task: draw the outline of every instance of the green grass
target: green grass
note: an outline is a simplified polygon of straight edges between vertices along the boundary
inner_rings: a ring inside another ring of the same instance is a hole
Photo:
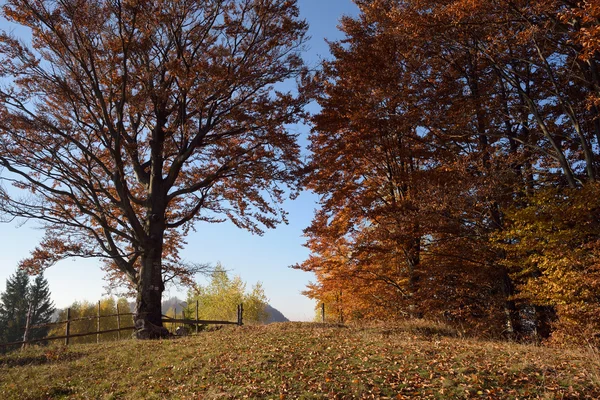
[[[547,399],[600,398],[600,356],[590,349],[555,349],[501,342],[457,338],[451,330],[435,324],[420,323],[358,327],[343,327],[306,323],[286,323],[266,326],[230,327],[185,338],[157,341],[125,341],[96,344],[32,348],[0,356],[0,399],[90,398],[107,399],[192,399],[243,398],[276,399],[359,398],[503,398],[538,398]]]

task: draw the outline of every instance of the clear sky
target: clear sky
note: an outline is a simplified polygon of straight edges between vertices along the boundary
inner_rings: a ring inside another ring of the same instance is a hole
[[[305,242],[301,232],[309,224],[316,206],[316,196],[305,192],[296,200],[286,202],[285,207],[289,214],[289,224],[280,226],[260,237],[239,229],[228,222],[220,224],[196,224],[196,230],[187,239],[187,245],[180,255],[187,261],[215,263],[220,261],[233,275],[238,275],[251,286],[258,281],[262,282],[266,294],[271,304],[291,320],[311,320],[314,316],[314,302],[300,294],[310,280],[314,278],[311,274],[289,268],[289,266],[302,261],[308,256],[308,250],[301,245]],[[105,294],[103,274],[99,267],[99,260],[74,259],[61,262],[46,271],[45,275],[48,281],[56,307],[65,307],[77,300],[97,301]],[[320,59],[329,57],[329,51],[324,39],[334,40],[342,37],[336,26],[341,15],[356,15],[358,10],[351,0],[298,0],[301,14],[310,24],[309,33],[311,37],[308,49],[304,56],[308,65],[316,65]],[[13,274],[20,259],[25,258],[36,245],[43,234],[34,220],[24,223],[0,224],[0,291],[4,291],[6,279]],[[185,290],[168,289],[164,294],[165,299],[171,296],[186,297]],[[8,30],[13,29],[16,35],[21,31],[10,26],[0,19],[0,28]],[[309,128],[305,126],[293,127],[302,137],[307,134]]]

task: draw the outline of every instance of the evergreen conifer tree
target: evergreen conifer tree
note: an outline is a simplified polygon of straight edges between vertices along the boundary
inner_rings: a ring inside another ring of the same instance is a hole
[[[24,270],[18,270],[6,280],[6,291],[0,294],[0,341],[5,343],[22,340],[24,331],[20,329],[25,327],[28,309],[28,295],[29,277]]]
[[[4,343],[20,341],[23,339],[30,303],[32,312],[31,316],[30,325],[36,325],[50,322],[54,309],[53,303],[50,299],[50,292],[47,281],[42,274],[38,275],[31,284],[28,274],[22,270],[17,270],[12,276],[7,279],[6,286],[6,291],[0,294],[0,342]],[[29,339],[36,339],[46,337],[48,329],[43,328],[41,329],[35,329],[30,332]]]
[[[51,322],[52,316],[55,310],[53,303],[50,298],[50,292],[48,283],[42,274],[38,274],[29,288],[28,301],[32,306],[32,314],[30,324],[33,325],[45,324]],[[32,339],[46,338],[49,328],[37,328],[39,329],[32,330],[29,338]]]

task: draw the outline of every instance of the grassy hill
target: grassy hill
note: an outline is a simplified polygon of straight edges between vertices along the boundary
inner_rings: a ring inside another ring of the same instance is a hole
[[[591,349],[553,349],[536,346],[459,338],[445,327],[419,322],[389,326],[347,327],[309,323],[283,323],[264,326],[229,327],[191,337],[159,341],[126,341],[96,344],[35,348],[0,356],[0,399],[90,398],[109,399],[179,399],[256,398],[260,399],[383,398],[538,398],[547,399],[600,398],[600,355]]]

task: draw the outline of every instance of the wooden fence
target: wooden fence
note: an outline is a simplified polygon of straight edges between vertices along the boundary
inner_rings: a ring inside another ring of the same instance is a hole
[[[100,302],[98,302],[97,316],[71,318],[71,309],[67,308],[67,320],[35,325],[30,325],[31,310],[28,312],[23,340],[21,341],[6,343],[0,343],[0,348],[7,348],[13,346],[20,346],[25,347],[32,343],[43,342],[55,340],[65,340],[64,345],[69,345],[70,338],[82,337],[96,335],[96,342],[99,343],[101,334],[117,332],[117,340],[121,339],[120,331],[134,330],[135,326],[121,327],[121,317],[126,316],[133,316],[136,314],[130,312],[122,314],[117,306],[117,314],[100,315]],[[171,324],[172,329],[174,324],[195,326],[195,332],[198,333],[200,325],[207,325],[211,324],[218,325],[232,324],[240,326],[243,325],[243,304],[237,305],[237,321],[200,320],[198,317],[198,301],[196,307],[196,319],[178,318],[174,318],[163,315],[161,321],[165,324]],[[60,325],[65,324],[65,334],[60,336],[54,336],[37,339],[29,339],[31,330],[36,329]],[[70,330],[72,322],[88,320],[93,320],[97,320],[96,331],[83,333],[71,333]],[[108,317],[117,317],[117,329],[100,330],[100,320]]]
[[[243,323],[243,304],[239,304],[237,307],[237,321],[229,321],[207,320],[200,320],[198,315],[199,305],[197,300],[196,307],[196,319],[183,318],[183,312],[182,314],[182,318],[177,318],[177,313],[175,313],[175,318],[170,317],[163,315],[162,323],[166,323],[171,324],[172,327],[177,324],[182,325],[190,325],[195,326],[195,332],[198,333],[200,325],[210,325],[208,324],[221,325],[232,324],[241,326]]]

